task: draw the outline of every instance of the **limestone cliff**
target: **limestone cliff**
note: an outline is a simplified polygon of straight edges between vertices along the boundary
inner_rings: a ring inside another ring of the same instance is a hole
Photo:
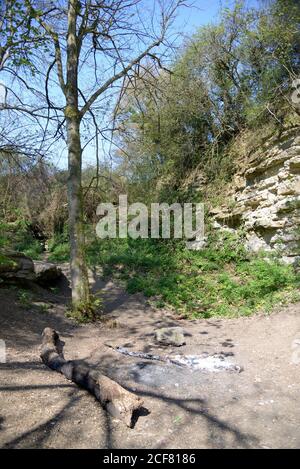
[[[215,228],[221,228],[234,229],[243,228],[246,232],[248,248],[254,251],[263,250],[279,251],[284,261],[293,262],[300,257],[300,126],[285,131],[279,136],[273,137],[253,151],[239,162],[237,171],[233,179],[227,203],[211,210]]]

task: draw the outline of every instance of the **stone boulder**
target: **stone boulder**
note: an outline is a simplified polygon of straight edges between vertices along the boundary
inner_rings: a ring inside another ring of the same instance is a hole
[[[181,346],[185,344],[184,333],[183,329],[180,327],[164,327],[166,328],[161,328],[156,330],[155,333],[155,341],[162,345]]]
[[[1,255],[2,257],[0,265],[0,278],[6,280],[10,279],[31,280],[35,280],[34,264],[31,258],[21,253],[11,252],[6,252]]]
[[[61,269],[59,268],[54,264],[48,262],[42,261],[34,261],[34,267],[35,279],[37,283],[44,285],[51,284],[55,282],[61,277],[62,273]]]
[[[45,286],[46,286],[55,282],[59,279],[62,274],[61,270],[54,264],[42,261],[34,261],[23,253],[11,252],[6,252],[1,254],[0,271],[0,277],[2,280],[16,280],[33,281]]]

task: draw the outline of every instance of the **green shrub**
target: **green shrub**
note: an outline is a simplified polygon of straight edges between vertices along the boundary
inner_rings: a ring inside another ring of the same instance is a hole
[[[29,234],[25,232],[24,237],[22,241],[21,240],[14,245],[15,250],[19,252],[23,252],[26,255],[32,258],[37,260],[41,258],[41,255],[43,251],[43,247],[39,241],[35,239]]]
[[[57,244],[53,246],[48,257],[49,261],[56,262],[66,262],[69,260],[70,256],[70,248],[69,243],[60,243],[62,244]]]
[[[69,240],[68,227],[66,224],[62,233],[56,234],[48,242],[48,249],[50,253],[48,257],[49,260],[55,262],[64,262],[69,261],[70,257],[70,247]]]
[[[20,219],[13,223],[7,223],[1,222],[0,225],[0,249],[6,249],[24,253],[26,255],[34,259],[39,259],[43,251],[43,247],[41,243],[36,239],[34,237],[29,228],[28,224],[24,220]]]

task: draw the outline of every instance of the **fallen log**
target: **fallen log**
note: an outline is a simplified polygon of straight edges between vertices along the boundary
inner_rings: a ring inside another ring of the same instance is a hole
[[[63,374],[68,380],[72,381],[91,392],[100,402],[103,408],[113,416],[125,422],[128,427],[132,427],[133,423],[133,414],[142,407],[143,403],[141,398],[126,390],[116,382],[95,370],[85,363],[80,363],[71,360],[69,361],[65,360],[63,354],[63,344],[60,340],[58,333],[53,329],[49,328],[45,328],[42,334],[42,343],[40,356],[44,364],[50,368]]]

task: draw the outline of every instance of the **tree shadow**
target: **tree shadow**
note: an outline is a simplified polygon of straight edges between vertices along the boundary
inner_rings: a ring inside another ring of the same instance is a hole
[[[3,424],[5,420],[4,417],[0,416],[0,431],[3,431]]]
[[[62,309],[55,309],[50,312],[46,311],[41,312],[31,304],[26,305],[26,307],[21,307],[17,299],[18,289],[11,290],[6,288],[0,288],[1,310],[0,322],[1,338],[5,340],[8,347],[15,347],[17,343],[18,349],[27,350],[35,346],[40,345],[42,332],[45,327],[51,327],[62,332],[66,336],[71,336],[73,331],[80,326],[65,317],[65,308],[61,306]]]
[[[145,387],[139,380],[137,376],[126,376],[126,369],[124,374],[124,361],[116,359],[112,354],[102,355],[101,365],[97,366],[106,375],[120,383],[125,389],[142,397],[158,401],[167,412],[174,406],[183,411],[189,421],[194,417],[203,419],[206,423],[208,443],[211,447],[212,441],[215,447],[222,448],[228,447],[228,434],[231,439],[233,447],[252,448],[259,445],[259,439],[250,433],[243,432],[238,428],[225,420],[221,419],[208,410],[208,401],[202,397],[182,398],[170,396],[159,387],[153,390]],[[4,448],[14,448],[18,447],[29,448],[42,448],[47,446],[47,442],[58,423],[63,421],[67,415],[81,401],[80,389],[75,384],[66,382],[66,384],[47,384],[1,387],[0,391],[18,392],[32,390],[37,391],[45,389],[70,388],[71,393],[68,398],[68,402],[57,412],[45,422],[27,431],[5,443]],[[108,449],[119,447],[119,441],[114,433],[114,428],[125,423],[112,423],[112,417],[104,410],[102,416],[102,427],[105,431],[103,446]],[[133,426],[135,426],[140,418],[151,418],[151,402],[145,402],[145,406],[135,413],[133,419]],[[20,369],[37,369],[37,362],[30,363],[19,363]],[[163,443],[159,443],[158,448],[169,446],[171,436],[166,433]],[[45,371],[52,373],[45,366],[41,364]],[[13,366],[19,366],[16,361]],[[133,381],[135,388],[131,386]],[[101,405],[96,400],[97,405]],[[165,427],[161,427],[160,432]]]
[[[223,448],[227,447],[224,437],[226,433],[230,434],[234,441],[235,445],[245,448],[252,448],[259,445],[259,439],[255,436],[249,433],[242,432],[236,427],[221,419],[209,412],[205,406],[207,403],[205,399],[197,398],[188,398],[184,399],[168,397],[152,391],[136,390],[136,394],[145,397],[150,397],[164,402],[167,404],[174,404],[179,408],[193,415],[199,415],[205,419],[208,427],[217,435],[218,443],[218,447]],[[131,388],[125,387],[131,392]]]
[[[32,429],[25,432],[13,439],[3,445],[2,449],[11,449],[15,448],[21,443],[23,448],[42,448],[44,443],[49,437],[55,426],[60,420],[63,420],[66,414],[81,398],[81,397],[77,395],[78,391],[75,390],[70,399],[63,407],[60,411],[59,411],[52,417],[45,422]],[[35,388],[38,389],[39,385]]]

